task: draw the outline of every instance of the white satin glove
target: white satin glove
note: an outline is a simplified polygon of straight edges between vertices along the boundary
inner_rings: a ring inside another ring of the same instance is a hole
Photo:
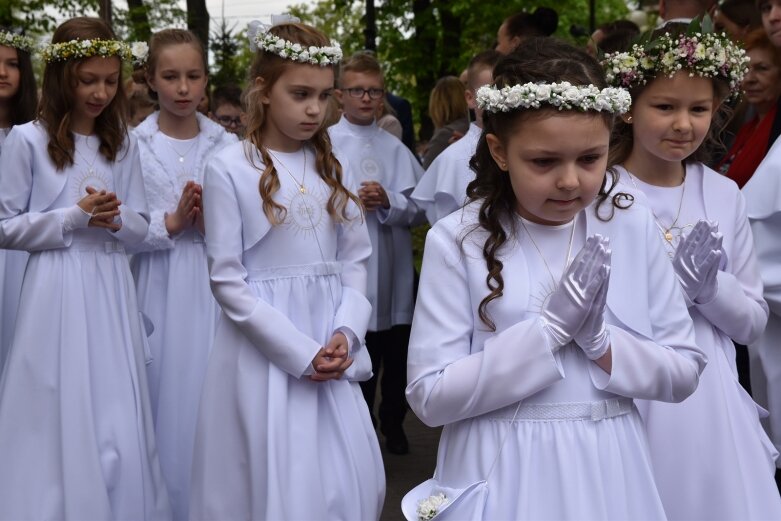
[[[717,231],[719,226],[700,219],[695,225],[689,235],[680,242],[673,258],[673,266],[677,277],[689,301],[693,303],[703,303],[708,302],[714,298],[718,290],[717,278],[722,252],[722,235]]]
[[[584,322],[579,331],[575,334],[574,339],[577,344],[591,361],[602,357],[607,351],[610,345],[610,336],[604,319],[604,315],[609,285],[610,269],[610,249],[607,252],[607,262],[602,265],[603,282],[600,287]]]
[[[559,284],[544,304],[540,316],[543,332],[548,338],[554,352],[571,341],[584,323],[605,277],[603,266],[608,259],[607,240],[598,234],[587,238],[585,245],[565,271]]]

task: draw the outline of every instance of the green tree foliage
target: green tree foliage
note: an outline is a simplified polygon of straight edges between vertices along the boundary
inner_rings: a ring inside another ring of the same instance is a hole
[[[589,0],[530,1],[526,0],[485,0],[477,3],[473,0],[377,0],[377,55],[386,68],[386,79],[389,89],[411,100],[417,121],[425,120],[429,94],[438,78],[447,75],[459,75],[473,55],[494,45],[497,31],[503,19],[512,14],[526,10],[530,12],[540,5],[555,6],[560,17],[556,36],[585,45],[586,36],[577,40],[570,35],[570,26],[577,25],[587,29],[589,24]],[[346,55],[364,47],[364,31],[363,22],[364,2],[360,0],[321,0],[314,5],[301,4],[291,7],[291,12],[306,22],[318,27],[341,43]],[[597,25],[623,17],[628,11],[625,0],[598,0],[596,18]]]
[[[57,17],[66,17],[81,16],[85,11],[98,12],[98,0],[0,0],[0,25],[23,28],[30,35],[47,33],[53,31],[57,22]]]

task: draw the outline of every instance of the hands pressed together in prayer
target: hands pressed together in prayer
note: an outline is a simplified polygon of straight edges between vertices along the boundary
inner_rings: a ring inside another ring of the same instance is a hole
[[[165,219],[166,229],[170,235],[175,235],[181,232],[194,227],[203,235],[205,235],[205,230],[203,217],[202,194],[202,186],[194,181],[188,181],[183,188],[176,210],[172,213],[166,214]]]
[[[695,225],[692,230],[679,244],[673,258],[673,267],[680,283],[690,304],[697,303],[707,303],[715,297],[718,290],[717,276],[722,256],[722,236],[718,231],[718,225],[700,219]]]
[[[610,344],[609,333],[605,325],[604,315],[609,284],[611,256],[608,239],[597,234],[587,238],[585,245],[566,269],[559,284],[544,304],[540,317],[544,331],[556,351],[563,346],[574,340],[590,360],[597,361],[607,354]],[[605,361],[605,365],[609,367],[609,361]]]
[[[367,211],[374,211],[380,208],[388,209],[390,205],[389,199],[387,193],[384,189],[381,184],[375,181],[365,181],[361,183],[361,187],[358,192],[358,195],[365,207]]]

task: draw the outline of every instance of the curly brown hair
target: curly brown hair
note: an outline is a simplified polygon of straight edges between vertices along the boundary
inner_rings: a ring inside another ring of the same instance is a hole
[[[255,56],[249,75],[249,89],[245,96],[245,104],[248,114],[245,154],[249,162],[262,172],[259,183],[259,188],[264,213],[272,224],[277,225],[284,221],[288,209],[273,200],[273,195],[281,188],[276,169],[263,140],[264,130],[267,120],[266,110],[261,100],[263,96],[271,90],[276,82],[288,68],[306,66],[259,48]],[[343,174],[342,166],[333,154],[331,141],[326,126],[322,125],[309,140],[316,153],[316,171],[332,191],[326,207],[329,215],[338,222],[345,222],[349,220],[347,208],[349,201],[353,201],[358,207],[362,208],[360,200],[342,185]],[[326,35],[311,26],[299,23],[285,23],[270,28],[271,33],[286,40],[306,47],[313,46],[331,46],[330,41]],[[263,167],[255,164],[253,146],[259,152]],[[262,78],[262,82],[256,82],[256,78]]]
[[[77,75],[79,66],[85,61],[92,58],[85,58],[51,62],[47,64],[44,70],[41,99],[38,118],[43,124],[49,136],[47,151],[59,171],[74,164],[74,135],[70,129],[76,88],[79,82]],[[99,152],[110,162],[114,162],[127,136],[126,116],[127,112],[127,102],[122,79],[121,63],[116,95],[95,120],[94,132],[100,140]],[[110,40],[116,39],[114,33],[102,19],[88,17],[77,17],[66,21],[56,29],[52,38],[52,43],[59,43],[74,40],[101,39]]]
[[[481,301],[478,310],[480,320],[494,332],[495,325],[487,310],[488,304],[503,295],[504,282],[502,272],[504,266],[499,257],[500,250],[516,232],[515,221],[512,217],[515,213],[516,197],[511,185],[509,176],[501,170],[492,156],[485,136],[492,133],[503,143],[507,143],[510,137],[520,126],[559,112],[557,108],[544,107],[537,109],[518,109],[507,112],[484,113],[484,134],[479,140],[475,154],[470,161],[470,166],[477,176],[468,186],[467,195],[470,201],[480,201],[478,223],[473,230],[482,228],[488,233],[482,250],[488,272],[485,280],[490,293]],[[583,50],[562,41],[550,38],[534,38],[525,41],[514,51],[500,60],[494,70],[493,79],[497,88],[527,83],[550,83],[567,81],[574,85],[594,85],[600,88],[607,87],[602,69],[597,61]],[[612,175],[613,182],[608,185],[607,175],[598,193],[595,211],[599,219],[608,220],[612,217],[613,208],[626,208],[628,194],[615,194],[612,198],[611,214],[606,218],[602,217],[598,207],[607,200],[616,183],[616,176]],[[602,119],[608,129],[612,128],[614,115],[603,112],[593,112],[593,117]]]

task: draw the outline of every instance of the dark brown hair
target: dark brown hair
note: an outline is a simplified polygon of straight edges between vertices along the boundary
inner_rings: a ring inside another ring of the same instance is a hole
[[[74,139],[70,127],[75,96],[75,90],[78,85],[77,71],[80,65],[89,58],[51,62],[45,66],[42,87],[42,94],[39,109],[39,119],[45,127],[49,137],[47,151],[59,171],[74,163]],[[127,100],[125,95],[120,63],[120,76],[118,80],[116,95],[95,120],[94,132],[100,140],[99,152],[110,162],[114,162],[127,136],[127,129],[125,119],[127,108]],[[115,35],[102,19],[86,17],[76,17],[65,22],[56,29],[52,38],[52,44],[75,40],[102,39],[113,40]]]
[[[493,70],[497,62],[502,58],[502,54],[497,51],[492,49],[481,52],[474,56],[470,61],[467,68],[467,88],[472,88],[472,86],[477,80],[477,76],[485,69]]]
[[[556,31],[558,24],[558,14],[554,9],[542,6],[540,6],[532,13],[523,12],[512,15],[505,19],[506,34],[511,38],[516,36],[522,38],[545,36],[550,36]]]
[[[145,68],[145,74],[147,82],[154,77],[160,53],[165,47],[182,44],[188,44],[198,51],[202,60],[204,74],[208,76],[208,66],[206,54],[201,40],[191,31],[182,29],[171,28],[162,30],[153,34],[149,43],[149,50]],[[158,100],[158,94],[150,87],[149,92],[150,97],[154,100]]]
[[[726,103],[721,103],[729,96],[729,85],[726,79],[716,77],[712,79],[715,101],[719,106],[713,115],[709,131],[699,148],[684,161],[709,163],[724,146],[719,137],[721,132],[729,118],[731,110]],[[633,126],[619,118],[612,131],[608,163],[609,167],[624,163],[630,155],[634,145]],[[652,39],[666,33],[674,34],[684,34],[688,26],[678,23],[669,23],[651,34]],[[646,83],[629,89],[634,104],[650,84],[654,81],[654,77],[648,77]]]
[[[486,283],[490,292],[481,302],[478,309],[479,318],[492,330],[496,328],[487,310],[488,304],[503,295],[503,263],[498,257],[501,249],[512,235],[516,233],[514,217],[516,202],[516,197],[511,185],[509,176],[499,168],[492,156],[485,135],[494,134],[502,143],[506,143],[519,126],[560,112],[556,108],[544,106],[538,109],[523,109],[506,112],[484,112],[484,131],[478,143],[475,154],[470,161],[470,166],[477,176],[467,187],[467,195],[470,201],[480,201],[478,224],[474,229],[483,228],[488,234],[482,249],[487,269]],[[574,85],[593,85],[605,89],[606,83],[602,69],[597,61],[583,50],[553,38],[533,38],[523,42],[511,53],[499,61],[494,69],[493,79],[497,88],[527,83],[550,83],[567,81]],[[607,189],[607,175],[598,195],[597,216],[600,204],[606,200],[615,183],[615,176]],[[602,118],[608,130],[612,127],[614,115],[603,112],[592,112],[594,118]],[[625,200],[617,194],[613,199],[614,206],[621,208],[626,207]]]
[[[8,101],[9,115],[11,126],[26,123],[34,119],[37,111],[37,87],[33,70],[31,59],[29,52],[14,47],[17,54],[17,59],[20,76],[19,87],[14,96]],[[16,33],[8,28],[7,28],[0,26],[0,31]]]
[[[259,188],[264,213],[273,225],[281,224],[284,220],[288,209],[273,200],[273,196],[280,188],[277,172],[263,140],[264,128],[267,120],[266,111],[261,99],[290,67],[306,66],[259,48],[250,69],[250,87],[246,95],[246,103],[248,120],[247,124],[245,154],[249,162],[261,170],[255,163],[254,154],[251,145],[257,148],[264,166],[260,177]],[[316,152],[316,171],[332,191],[327,204],[327,210],[330,216],[337,221],[344,222],[348,220],[347,205],[351,200],[362,209],[361,201],[342,185],[343,174],[341,165],[333,154],[330,138],[326,126],[322,125],[309,140]],[[269,32],[292,43],[298,43],[304,46],[331,46],[330,40],[320,31],[308,25],[297,23],[287,23],[272,27]],[[263,82],[255,82],[256,78],[262,78]]]

